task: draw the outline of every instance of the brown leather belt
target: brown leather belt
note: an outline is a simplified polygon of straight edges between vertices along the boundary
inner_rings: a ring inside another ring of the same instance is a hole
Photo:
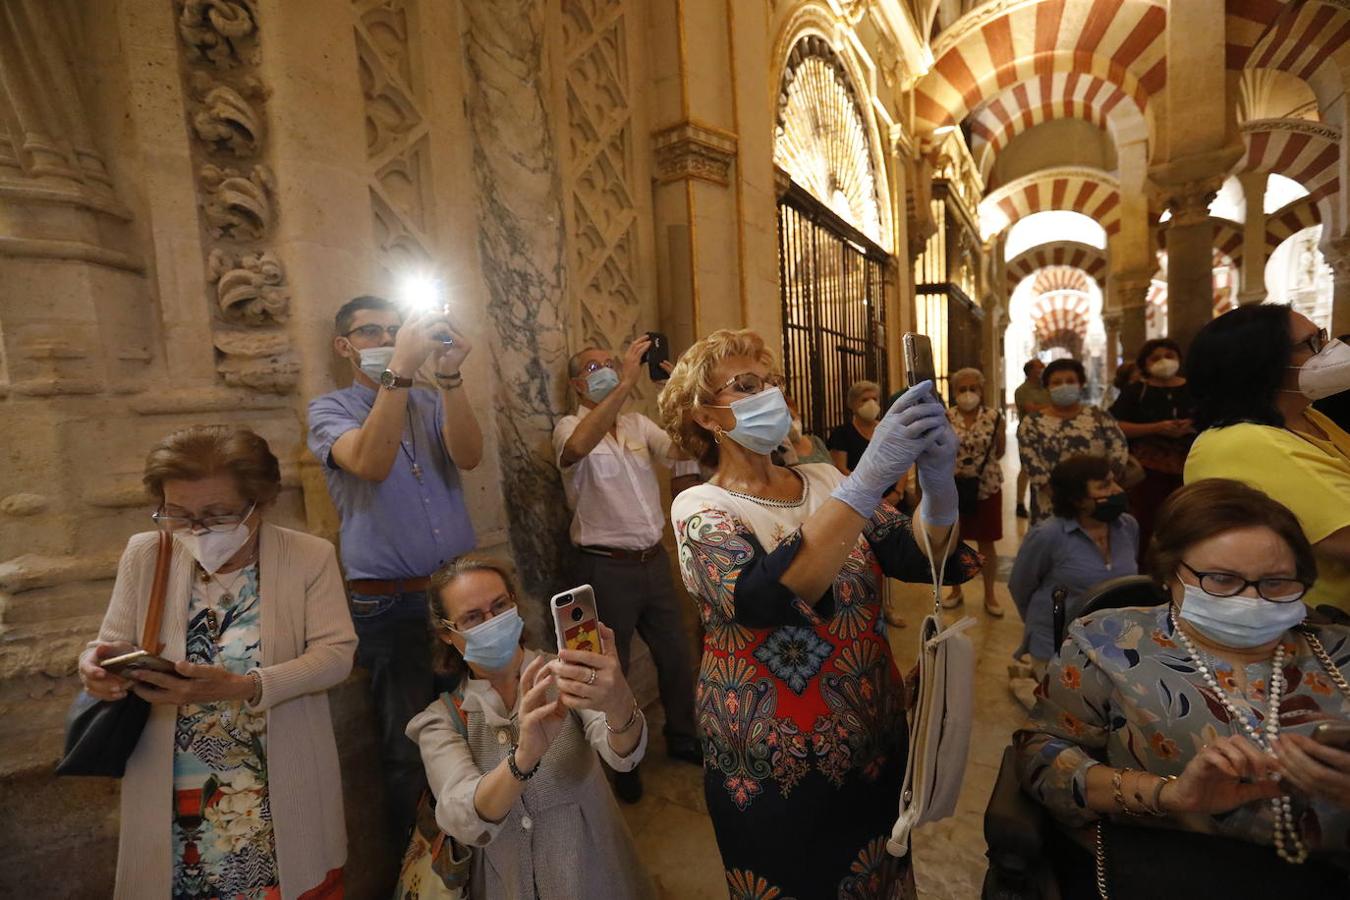
[[[584,553],[625,561],[645,562],[657,556],[663,548],[659,544],[642,550],[633,550],[593,546],[578,546],[579,550]]]
[[[354,593],[381,596],[413,592],[423,592],[429,587],[430,577],[423,577],[394,580],[354,579],[347,582],[348,589]]]

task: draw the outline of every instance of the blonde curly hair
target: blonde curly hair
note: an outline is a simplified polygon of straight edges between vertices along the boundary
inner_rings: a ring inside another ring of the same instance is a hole
[[[658,407],[661,424],[676,446],[686,455],[709,467],[718,465],[717,444],[712,433],[695,422],[694,415],[706,404],[711,402],[720,385],[714,382],[715,371],[724,360],[733,357],[751,357],[770,369],[771,374],[782,375],[776,358],[761,336],[749,329],[735,330],[722,329],[714,332],[695,343],[680,356],[658,398]]]

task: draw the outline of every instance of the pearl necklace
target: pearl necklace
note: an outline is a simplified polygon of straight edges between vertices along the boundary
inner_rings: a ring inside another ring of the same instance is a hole
[[[1201,675],[1229,714],[1232,721],[1237,721],[1253,742],[1269,755],[1275,755],[1270,740],[1278,736],[1280,701],[1286,685],[1283,670],[1286,654],[1282,636],[1274,651],[1271,663],[1272,669],[1268,689],[1268,705],[1263,734],[1246,716],[1242,715],[1219,683],[1191,640],[1180,627],[1174,607],[1170,614],[1174,632],[1184,646]],[[1274,818],[1273,839],[1278,856],[1287,863],[1302,864],[1308,857],[1308,850],[1302,840],[1294,818],[1291,799],[1287,794],[1271,798],[1270,803]]]

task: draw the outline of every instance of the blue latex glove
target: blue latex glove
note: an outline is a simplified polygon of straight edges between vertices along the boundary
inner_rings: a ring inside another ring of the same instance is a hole
[[[950,429],[943,407],[932,396],[932,382],[926,381],[911,388],[895,402],[878,424],[867,448],[853,472],[832,492],[832,496],[847,504],[867,520],[871,518],[884,496],[922,455],[936,432]]]
[[[922,495],[920,513],[924,523],[940,527],[954,525],[959,518],[958,497],[954,479],[960,440],[944,414],[943,426],[932,435],[932,439],[918,458],[918,477]]]

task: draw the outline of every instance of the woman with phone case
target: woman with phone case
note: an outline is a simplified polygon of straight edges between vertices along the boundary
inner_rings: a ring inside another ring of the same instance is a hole
[[[151,704],[150,718],[126,767],[121,793],[120,837],[115,898],[271,896],[309,900],[341,896],[346,849],[340,769],[326,693],[351,671],[356,642],[334,549],[326,540],[266,523],[263,516],[280,491],[280,468],[264,439],[249,430],[196,425],[168,435],[148,455],[142,482],[159,503],[154,522],[174,535],[160,637],[164,657],[174,663],[173,674],[141,668],[117,677],[99,663],[131,651],[142,630],[157,556],[157,533],[133,535],[121,560],[111,601],[98,637],[81,655],[78,671],[87,692],[101,699],[118,700],[131,691]]]
[[[1148,562],[1154,577],[1167,588],[1171,603],[1156,607],[1102,610],[1073,621],[1058,655],[1051,660],[1031,722],[1014,736],[1023,787],[1065,825],[1076,829],[1115,816],[1106,833],[1106,854],[1125,866],[1131,858],[1157,875],[1155,896],[1236,896],[1217,887],[1198,892],[1178,886],[1186,862],[1168,850],[1175,840],[1153,829],[1123,829],[1127,816],[1143,816],[1159,827],[1218,836],[1210,864],[1254,883],[1280,884],[1291,896],[1348,896],[1350,859],[1350,752],[1320,744],[1310,737],[1318,723],[1350,721],[1350,627],[1310,623],[1303,599],[1318,576],[1313,552],[1297,520],[1288,509],[1251,487],[1226,479],[1208,479],[1183,487],[1161,509]],[[1300,866],[1312,861],[1335,863],[1327,868]]]
[[[877,424],[868,446],[847,478],[831,464],[776,466],[770,457],[792,428],[779,370],[763,340],[752,331],[716,331],[683,353],[658,401],[664,426],[680,449],[716,471],[711,482],[683,491],[671,506],[683,579],[697,601],[706,631],[699,687],[699,727],[704,744],[705,794],[732,896],[863,899],[914,896],[910,857],[894,858],[885,849],[895,818],[908,751],[904,685],[885,634],[880,591],[882,575],[931,585],[931,563],[914,535],[922,528],[938,554],[952,540],[958,509],[953,474],[958,443],[928,381],[908,391]],[[916,461],[924,497],[914,522],[883,501],[885,494]],[[943,566],[948,583],[967,580],[979,567],[974,553],[960,544]]]
[[[639,764],[647,747],[647,723],[622,673],[613,630],[599,623],[603,653],[564,649],[558,658],[523,648],[523,622],[517,608],[518,593],[509,563],[468,555],[433,574],[428,592],[433,630],[438,640],[437,674],[455,685],[409,723],[406,733],[420,748],[440,830],[475,850],[469,896],[481,900],[533,897],[539,900],[571,900],[584,897],[647,898],[654,894],[599,761],[620,772]]]

